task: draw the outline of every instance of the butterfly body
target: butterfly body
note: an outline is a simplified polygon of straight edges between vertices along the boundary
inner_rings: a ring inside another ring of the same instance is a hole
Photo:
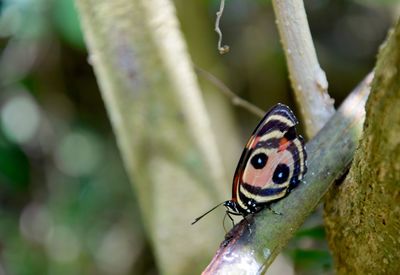
[[[294,188],[299,184],[307,170],[306,163],[307,155],[305,150],[304,141],[302,137],[296,133],[295,127],[298,123],[297,119],[288,106],[282,104],[278,104],[269,110],[254,130],[242,153],[234,175],[232,187],[232,198],[222,203],[227,209],[227,213],[244,216],[258,212],[272,203],[283,198]],[[194,221],[196,222],[205,215],[217,207],[215,207]]]
[[[282,104],[276,104],[264,117],[255,129],[246,146],[243,151],[234,175],[232,190],[232,199],[224,203],[231,211],[244,215],[255,213],[268,206],[273,202],[283,198],[294,188],[298,185],[307,170],[306,165],[306,160],[307,156],[304,146],[304,142],[301,136],[297,135],[295,126],[299,123],[290,108]]]

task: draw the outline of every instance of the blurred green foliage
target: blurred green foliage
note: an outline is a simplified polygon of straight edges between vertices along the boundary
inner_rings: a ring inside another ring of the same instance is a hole
[[[332,259],[327,246],[326,239],[325,230],[319,219],[320,217],[314,214],[314,215],[310,217],[306,223],[294,236],[285,252],[293,261],[295,269],[297,274],[328,274],[332,273],[333,264]]]
[[[0,7],[0,123],[0,274],[156,274],[157,270],[141,219],[138,206],[123,167],[92,70],[87,62],[87,55],[73,0],[4,0]],[[330,93],[339,103],[364,75],[373,68],[375,54],[389,27],[396,16],[394,6],[398,6],[397,1],[329,1],[310,0],[305,3],[319,58],[330,82]],[[225,73],[224,81],[236,92],[250,101],[259,103],[265,109],[278,101],[292,102],[284,58],[276,31],[270,0],[249,1],[231,0],[226,2],[226,9],[222,21],[224,41],[231,46],[232,52],[221,58],[216,52],[206,53]],[[310,274],[332,273],[332,263],[325,240],[321,219],[317,214],[296,236],[287,249],[298,273]],[[184,8],[195,4],[201,7],[208,30],[213,37],[214,16],[220,1],[185,1],[182,9],[178,9],[182,24],[190,24],[184,17]],[[248,121],[257,119],[241,110],[236,110],[246,139],[253,126]],[[216,37],[203,46],[215,49]],[[183,25],[186,32],[191,27]]]
[[[27,188],[29,181],[29,167],[28,158],[20,148],[6,139],[3,134],[0,137],[0,172],[1,170],[0,179],[1,183],[3,183],[3,190],[11,191],[15,191],[17,192]]]
[[[61,0],[63,1],[56,1],[52,4],[54,4],[54,11],[53,16],[54,24],[59,32],[62,38],[68,43],[72,46],[79,49],[85,49],[85,45],[82,32],[81,32],[79,20],[74,6],[73,1]]]

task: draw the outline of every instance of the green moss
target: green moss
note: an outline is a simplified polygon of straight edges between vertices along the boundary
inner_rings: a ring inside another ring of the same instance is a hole
[[[325,209],[326,214],[325,218],[329,242],[332,250],[338,274],[396,274],[400,268],[400,245],[398,235],[400,228],[400,191],[399,187],[400,171],[400,107],[400,24],[397,25],[380,51],[376,67],[376,74],[366,108],[367,114],[363,137],[361,141],[349,174],[343,184],[334,187],[327,197]]]

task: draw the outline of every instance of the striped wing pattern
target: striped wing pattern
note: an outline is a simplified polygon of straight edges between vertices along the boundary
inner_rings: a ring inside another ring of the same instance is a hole
[[[255,129],[242,154],[235,172],[233,183],[232,198],[230,202],[231,208],[235,211],[241,214],[255,213],[267,206],[272,202],[281,199],[299,184],[307,170],[306,163],[306,153],[303,138],[296,133],[295,127],[298,123],[296,118],[288,106],[281,104],[277,104],[267,113]]]

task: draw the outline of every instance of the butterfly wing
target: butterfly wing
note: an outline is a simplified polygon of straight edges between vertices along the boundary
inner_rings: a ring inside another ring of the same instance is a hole
[[[236,204],[237,210],[241,213],[253,213],[258,211],[266,205],[283,197],[292,189],[296,187],[306,172],[306,153],[304,147],[304,142],[301,136],[297,135],[295,126],[299,123],[290,108],[282,104],[276,104],[264,117],[255,129],[242,154],[235,172],[232,193],[232,199]]]

